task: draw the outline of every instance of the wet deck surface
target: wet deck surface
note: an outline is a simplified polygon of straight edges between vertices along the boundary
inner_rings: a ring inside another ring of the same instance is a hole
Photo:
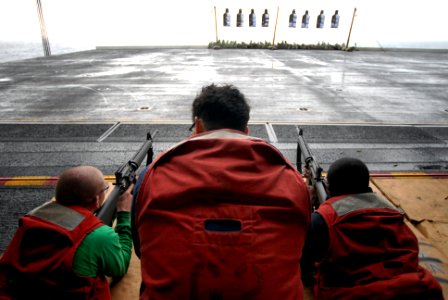
[[[265,50],[153,49],[127,50],[96,50],[43,58],[11,62],[0,64],[0,119],[4,122],[53,122],[57,121],[80,122],[148,122],[155,123],[190,122],[190,101],[202,86],[211,83],[232,83],[241,89],[249,99],[253,108],[251,118],[253,122],[331,123],[428,124],[447,125],[448,109],[446,87],[448,83],[448,53],[418,52],[369,52]]]
[[[234,84],[245,93],[252,106],[250,134],[267,139],[293,160],[297,132],[294,124],[304,128],[305,137],[324,167],[339,157],[346,155],[359,157],[367,162],[372,171],[448,171],[448,92],[448,53],[420,52],[368,52],[268,50],[150,49],[114,49],[88,51],[49,57],[9,62],[0,64],[0,146],[3,154],[0,160],[0,176],[39,175],[58,175],[61,170],[69,166],[84,163],[96,165],[109,174],[131,154],[145,138],[147,130],[156,131],[156,150],[160,151],[189,135],[187,129],[191,122],[191,102],[202,86],[215,82]]]

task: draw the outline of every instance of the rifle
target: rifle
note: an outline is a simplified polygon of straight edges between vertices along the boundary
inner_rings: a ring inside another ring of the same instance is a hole
[[[296,127],[298,131],[297,153],[296,162],[299,171],[303,176],[306,172],[308,184],[313,186],[316,192],[317,199],[312,199],[312,204],[316,210],[327,198],[327,192],[325,184],[323,180],[322,173],[322,169],[316,161],[303,137],[303,130]],[[304,170],[307,169],[307,172]]]
[[[116,204],[121,194],[128,189],[129,186],[136,181],[136,172],[140,166],[146,155],[147,158],[146,166],[147,165],[151,164],[153,157],[152,136],[148,131],[147,136],[147,140],[131,160],[121,166],[115,173],[115,186],[108,196],[107,199],[97,213],[97,217],[104,222],[104,224],[111,226],[115,217],[116,208]]]

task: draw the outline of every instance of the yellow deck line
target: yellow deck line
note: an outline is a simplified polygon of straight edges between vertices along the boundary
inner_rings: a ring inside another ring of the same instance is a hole
[[[0,177],[0,186],[48,186],[55,185],[57,181],[58,177],[52,176],[17,176],[13,177]],[[371,178],[386,177],[396,178],[425,177],[447,177],[448,180],[448,172],[383,172],[376,172],[371,174]],[[115,175],[105,175],[104,177],[107,182],[111,183],[115,182]]]
[[[39,185],[37,186],[44,185],[48,185],[51,181],[55,181],[57,179],[52,177],[46,176],[19,176],[17,177],[8,178],[4,180],[1,180],[5,183],[2,185],[7,186],[22,186]]]
[[[14,177],[0,177],[0,186],[39,186],[54,185],[59,177],[51,176],[16,176]],[[107,175],[104,177],[106,181],[111,183],[115,182],[115,176]]]

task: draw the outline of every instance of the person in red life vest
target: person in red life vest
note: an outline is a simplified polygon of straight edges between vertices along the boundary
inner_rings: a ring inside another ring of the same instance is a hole
[[[419,266],[418,253],[418,241],[410,229],[404,222],[403,212],[398,209],[386,199],[372,192],[369,186],[369,170],[361,160],[346,157],[336,161],[330,166],[327,176],[329,197],[312,215],[312,224],[307,239],[302,260],[303,279],[306,286],[312,284],[312,274],[315,270],[314,292],[317,299],[385,299],[424,299],[428,300],[443,299],[441,287],[431,273]]]
[[[130,219],[130,211],[132,203],[131,187],[117,200],[117,222],[115,230],[104,224],[92,213],[102,205],[105,198],[105,193],[109,186],[100,170],[90,166],[78,166],[66,170],[60,176],[55,189],[55,201],[47,202],[28,213],[20,219],[19,227],[0,260],[0,299],[93,299],[106,300],[111,298],[107,277],[122,277],[126,272],[130,261],[132,246]]]
[[[244,95],[234,86],[213,84],[202,88],[193,103],[193,135],[165,152],[140,176],[136,186],[134,223],[136,234],[135,247],[141,260],[142,280],[141,299],[303,299],[303,286],[301,282],[300,259],[311,214],[309,194],[302,177],[291,163],[274,147],[265,141],[248,135],[248,125],[250,109]]]

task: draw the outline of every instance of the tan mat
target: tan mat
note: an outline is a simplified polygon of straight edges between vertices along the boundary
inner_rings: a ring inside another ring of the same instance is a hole
[[[416,226],[426,239],[440,250],[448,258],[448,179],[425,177],[407,178],[393,177],[391,178],[373,178],[372,181],[377,188],[390,200],[397,206],[403,209],[408,219]]]
[[[442,179],[427,177],[406,178],[393,177],[389,178],[372,178],[372,182],[397,206],[400,207],[405,211],[406,215],[411,221],[420,222],[425,220],[430,221],[448,223],[448,179]]]
[[[420,265],[432,272],[442,286],[444,293],[444,297],[448,300],[448,188],[448,178],[433,178],[428,176],[411,178],[407,177],[372,178],[373,186],[374,190],[380,192],[397,206],[402,208],[408,220],[408,224],[416,235],[419,241],[419,247]]]
[[[416,227],[432,244],[443,252],[448,262],[448,223],[424,221],[416,225]]]
[[[129,268],[127,274],[122,278],[118,281],[113,283],[111,286],[111,290],[112,300],[120,300],[127,299],[125,300],[139,299],[139,291],[141,282],[140,261],[133,250]]]

